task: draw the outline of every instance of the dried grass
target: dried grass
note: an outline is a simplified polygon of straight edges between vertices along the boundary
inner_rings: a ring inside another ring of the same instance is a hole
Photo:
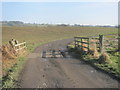
[[[107,63],[111,64],[113,62],[110,60],[110,56],[105,52],[103,52],[99,57],[99,63]]]
[[[91,52],[88,52],[94,56],[92,57],[98,58],[99,56],[98,49],[97,51],[96,43],[95,42],[97,41],[92,40],[90,46],[90,50],[89,51]]]
[[[2,48],[2,58],[5,59],[15,59],[17,56],[17,54],[14,49],[11,48],[10,45],[3,45]]]
[[[26,52],[26,50],[22,50],[18,52],[17,52],[9,45],[4,45],[0,47],[0,51],[2,52],[2,66],[3,72],[3,76],[6,75],[7,71],[6,73],[6,69],[8,69],[12,67],[13,65],[17,63],[17,62],[16,58],[21,55],[24,55]]]

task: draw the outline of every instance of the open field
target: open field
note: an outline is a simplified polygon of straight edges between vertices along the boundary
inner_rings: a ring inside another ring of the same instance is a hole
[[[5,26],[7,27],[2,27],[2,38],[3,42],[2,40],[3,44],[9,43],[7,42],[13,38],[18,40],[19,41],[24,41],[24,40],[28,43],[36,44],[41,42],[45,42],[54,40],[67,38],[71,38],[75,36],[90,36],[94,35],[114,33],[118,33],[118,29],[117,28],[101,27],[68,27],[56,26],[40,27],[9,27]]]

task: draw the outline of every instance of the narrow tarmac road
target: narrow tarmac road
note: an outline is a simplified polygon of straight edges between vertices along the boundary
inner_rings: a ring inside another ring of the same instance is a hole
[[[43,50],[54,49],[65,49],[67,44],[72,40],[74,39],[65,39],[67,40],[63,40],[55,41],[51,43],[40,46],[35,49],[33,53],[32,53],[28,56],[28,60],[26,63],[24,68],[21,73],[19,81],[19,86],[16,87],[23,88],[118,88],[118,81],[117,81],[113,79],[109,76],[103,73],[98,71],[89,65],[82,61],[74,58],[68,55],[67,58],[59,57],[61,58],[41,58],[41,54]]]

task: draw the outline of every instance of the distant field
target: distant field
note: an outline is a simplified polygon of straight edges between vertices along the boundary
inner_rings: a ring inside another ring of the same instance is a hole
[[[118,29],[117,28],[101,27],[72,27],[56,26],[40,27],[31,27],[33,26],[27,27],[17,27],[13,26],[11,27],[5,26],[3,27],[2,28],[2,40],[3,44],[5,44],[10,40],[13,38],[18,40],[20,41],[24,41],[24,39],[27,43],[31,43],[38,44],[36,43],[46,42],[54,40],[62,39],[67,38],[71,38],[75,36],[89,36],[103,34],[109,34],[118,33]]]

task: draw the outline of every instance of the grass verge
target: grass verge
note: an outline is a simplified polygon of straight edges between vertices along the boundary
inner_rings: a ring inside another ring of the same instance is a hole
[[[120,66],[119,58],[120,56],[118,52],[110,53],[108,53],[110,57],[110,61],[111,59],[112,63],[99,63],[99,58],[96,58],[89,54],[85,54],[80,52],[79,50],[75,49],[73,45],[69,45],[68,48],[69,48],[69,52],[73,52],[77,55],[74,56],[77,57],[77,58],[82,60],[86,62],[97,69],[98,69],[108,74],[114,78],[118,80],[120,80],[120,71],[119,64]]]
[[[2,88],[11,88],[15,86],[15,84],[17,81],[19,74],[23,67],[21,67],[25,64],[26,58],[25,56],[19,56],[17,59],[18,63],[14,64],[13,67],[11,67],[8,71],[7,75],[2,78]]]

